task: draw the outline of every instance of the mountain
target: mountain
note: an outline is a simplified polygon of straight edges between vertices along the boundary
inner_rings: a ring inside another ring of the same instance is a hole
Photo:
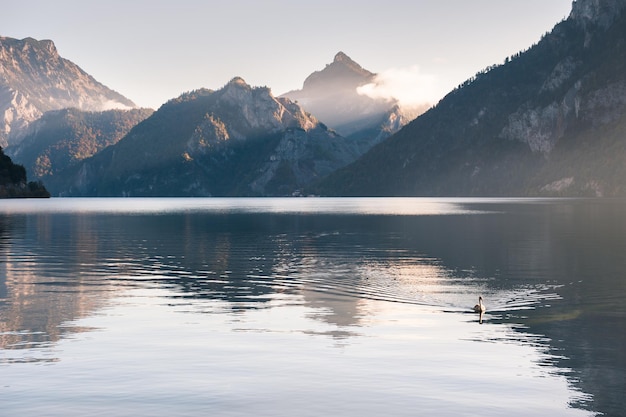
[[[315,187],[315,192],[327,195],[376,195],[439,196],[443,195],[534,196],[626,196],[626,13],[624,0],[578,0],[573,3],[571,14],[528,50],[505,59],[505,63],[482,71],[446,96],[436,106],[372,149],[356,162],[331,175]]]
[[[379,115],[375,118],[369,120],[369,124],[364,125],[358,130],[350,134],[347,138],[354,142],[359,151],[359,155],[363,155],[375,145],[381,142],[391,136],[418,116],[421,112],[400,107],[399,105],[394,105],[388,109],[385,113]]]
[[[0,146],[0,198],[46,198],[51,196],[43,185],[39,182],[27,182],[26,171],[23,166],[13,163],[10,157],[6,155]]]
[[[166,103],[151,116],[136,126],[116,144],[64,171],[43,179],[54,195],[81,196],[194,196],[290,195],[313,181],[356,159],[358,152],[353,142],[338,135],[287,98],[275,98],[267,87],[250,87],[243,79],[236,77],[218,91],[202,89],[187,93]]]
[[[86,112],[73,108],[47,112],[42,117],[31,123],[25,130],[23,139],[17,144],[6,149],[6,153],[15,161],[25,166],[29,177],[39,179],[47,175],[54,175],[79,161],[92,156],[106,147],[116,143],[131,130],[131,128],[151,115],[154,111],[150,109],[113,110],[101,112]]]
[[[57,49],[52,41],[27,38],[21,40],[0,36],[0,146],[17,143],[22,139],[24,130],[29,124],[40,117],[46,112],[71,107],[87,111],[102,111],[116,108],[127,109],[136,107],[134,103],[121,95],[99,83],[75,64],[59,56]]]
[[[304,80],[303,89],[291,91],[282,95],[296,102],[324,123],[344,136],[356,134],[360,137],[376,138],[380,133],[388,132],[392,125],[386,124],[391,113],[400,114],[403,120],[413,115],[400,108],[396,102],[383,99],[374,99],[356,92],[358,88],[376,81],[376,74],[364,69],[343,52],[335,54],[334,61],[321,70],[314,72]]]

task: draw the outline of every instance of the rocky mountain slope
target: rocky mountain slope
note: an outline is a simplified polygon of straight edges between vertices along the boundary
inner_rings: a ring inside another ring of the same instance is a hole
[[[113,109],[125,109],[137,107],[133,102],[98,82],[76,65],[60,56],[53,42],[49,40],[37,40],[30,38],[20,40],[6,37],[0,37],[0,147],[18,143],[23,138],[25,127],[48,111],[72,107],[87,111],[101,111]]]
[[[314,191],[329,195],[499,195],[626,196],[626,23],[625,2],[621,0],[576,0],[570,16],[528,50],[506,59],[504,64],[486,69],[446,96],[437,106],[415,120],[395,135],[373,148],[359,160],[322,181]]]
[[[137,125],[122,140],[63,172],[43,178],[53,195],[94,196],[210,196],[243,195],[290,195],[318,178],[322,177],[353,160],[358,156],[358,150],[354,143],[329,130],[295,103],[285,98],[275,98],[268,88],[253,88],[240,78],[235,78],[218,91],[200,90],[187,93],[165,104],[150,117]]]
[[[376,99],[357,93],[358,87],[374,82],[377,75],[363,68],[342,51],[335,55],[333,62],[329,64],[322,70],[314,72],[304,80],[303,89],[291,91],[282,95],[296,102],[321,121],[344,136],[356,135],[361,138],[377,139],[381,140],[393,133],[417,115],[414,110],[409,111],[399,107],[397,102],[384,99]]]
[[[28,126],[24,132],[24,137],[19,143],[6,149],[6,153],[16,162],[26,166],[28,177],[39,179],[48,175],[53,175],[84,159],[92,156],[106,147],[116,143],[136,125],[148,117],[154,112],[150,109],[110,110],[102,112],[86,112],[71,108],[48,112]]]

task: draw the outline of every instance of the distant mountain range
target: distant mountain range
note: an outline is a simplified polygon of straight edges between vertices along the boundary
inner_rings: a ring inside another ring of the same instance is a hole
[[[321,195],[442,196],[626,196],[626,8],[623,0],[576,0],[570,15],[532,47],[480,72],[444,97],[437,105],[415,119],[393,100],[374,99],[358,93],[357,88],[376,81],[376,75],[362,67],[341,51],[332,62],[306,78],[302,88],[276,98],[268,88],[253,88],[237,77],[217,91],[200,89],[171,100],[154,113],[150,110],[106,110],[112,108],[133,109],[134,103],[97,82],[74,64],[59,57],[52,41],[0,39],[0,130],[0,145],[35,178],[41,178],[54,195],[97,196],[141,195],[228,196]]]
[[[165,104],[151,116],[136,126],[120,141],[62,173],[43,178],[54,194],[78,196],[243,196],[290,195],[358,157],[358,146],[328,128],[289,99],[274,97],[268,88],[253,88],[237,76],[219,91],[199,90],[187,93]]]
[[[75,64],[60,57],[53,42],[49,40],[38,41],[30,38],[20,40],[0,36],[0,146],[18,143],[23,137],[24,130],[27,126],[48,111],[66,108],[74,108],[87,111],[101,111],[113,109],[128,109],[136,107],[134,103],[120,94],[99,83]]]
[[[103,99],[100,92],[86,88],[78,92],[66,87],[87,84],[100,85],[75,66],[59,57],[51,41],[2,39],[7,46],[6,60],[12,62],[12,75],[7,82],[10,90],[28,97],[44,96],[50,92],[50,79],[60,98],[46,104],[63,109],[28,114],[11,99],[3,104],[21,117],[18,123],[7,123],[8,154],[27,168],[29,176],[44,180],[54,195],[290,195],[301,193],[302,188],[356,159],[374,145],[390,136],[411,120],[409,115],[394,102],[373,99],[356,94],[356,88],[372,80],[375,74],[365,70],[343,53],[338,53],[333,63],[308,77],[300,94],[306,93],[312,108],[351,133],[347,138],[332,130],[286,96],[275,98],[267,88],[252,88],[239,78],[234,79],[220,91],[198,90],[168,102],[145,124],[137,125],[153,113],[147,109],[91,111],[115,104],[132,105],[130,101]],[[205,141],[193,135],[208,128],[224,138]],[[170,116],[177,106],[191,113],[198,111],[200,118]],[[113,161],[106,158],[130,152],[133,156],[125,167],[119,156]],[[337,107],[333,113],[323,111],[331,101],[351,105]],[[81,82],[58,83],[58,78],[70,79],[78,73]],[[137,129],[118,146],[113,146],[136,125]],[[136,155],[149,155],[148,161],[138,161]],[[287,113],[294,119],[288,123],[281,119]],[[80,96],[77,103],[62,98]],[[8,58],[9,52],[18,55],[15,59]],[[157,120],[163,129],[153,128]]]
[[[617,0],[579,0],[574,2],[570,16],[528,50],[506,59],[504,64],[486,69],[450,93],[432,109],[412,122],[395,135],[373,148],[357,161],[322,180],[313,191],[324,195],[439,196],[626,196],[626,23],[625,2]]]

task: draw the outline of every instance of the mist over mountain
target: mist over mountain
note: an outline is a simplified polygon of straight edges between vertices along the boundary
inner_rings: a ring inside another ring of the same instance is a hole
[[[23,139],[17,144],[7,148],[6,153],[16,162],[26,166],[28,178],[39,179],[45,176],[54,175],[74,164],[95,154],[108,146],[116,143],[136,125],[151,115],[154,111],[150,109],[113,110],[101,112],[87,112],[72,108],[47,112],[40,118],[33,122],[25,129]]]
[[[75,64],[59,56],[57,49],[52,41],[27,38],[21,40],[0,36],[0,147],[18,143],[23,137],[25,128],[32,122],[40,117],[46,112],[71,107],[86,111],[101,111],[113,109],[127,109],[136,107],[133,102],[98,82]]]
[[[580,196],[626,196],[626,21],[624,1],[615,0],[579,0],[574,2],[570,16],[528,50],[505,59],[505,63],[488,68],[451,92],[433,108],[406,126],[396,134],[373,148],[357,161],[333,174],[319,184],[315,191],[327,195],[458,195],[518,196],[537,195]]]
[[[320,120],[346,137],[355,129],[349,126],[363,119],[369,119],[374,115],[378,116],[388,111],[391,106],[386,100],[375,100],[357,93],[357,87],[373,82],[375,74],[363,68],[344,53],[340,52],[335,55],[333,62],[329,64],[322,70],[314,72],[305,79],[301,90],[294,90],[281,95],[299,103],[301,106]]]
[[[403,121],[416,116],[428,107],[422,107],[418,110],[401,108],[395,99],[372,98],[364,94],[359,94],[358,88],[376,83],[376,74],[364,69],[343,52],[335,54],[334,61],[321,70],[314,72],[305,79],[302,90],[294,90],[281,95],[295,101],[321,121],[344,136],[356,134],[363,138],[363,132],[376,130],[375,136],[382,132],[388,132],[392,126],[386,123],[391,113],[400,115]]]
[[[359,154],[354,142],[338,135],[289,99],[274,97],[267,87],[250,87],[243,79],[236,77],[220,90],[215,91],[203,89],[187,93],[165,104],[151,116],[136,126],[116,144],[64,171],[43,179],[54,195],[83,196],[218,196],[290,195],[319,178],[354,160]]]

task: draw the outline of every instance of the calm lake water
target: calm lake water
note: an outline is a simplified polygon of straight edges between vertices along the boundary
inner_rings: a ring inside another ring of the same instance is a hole
[[[289,199],[65,199],[0,201],[0,416],[477,416],[623,416],[626,409],[626,201],[606,200],[452,199],[347,199],[297,198]],[[488,309],[482,319],[471,309],[481,294]]]

